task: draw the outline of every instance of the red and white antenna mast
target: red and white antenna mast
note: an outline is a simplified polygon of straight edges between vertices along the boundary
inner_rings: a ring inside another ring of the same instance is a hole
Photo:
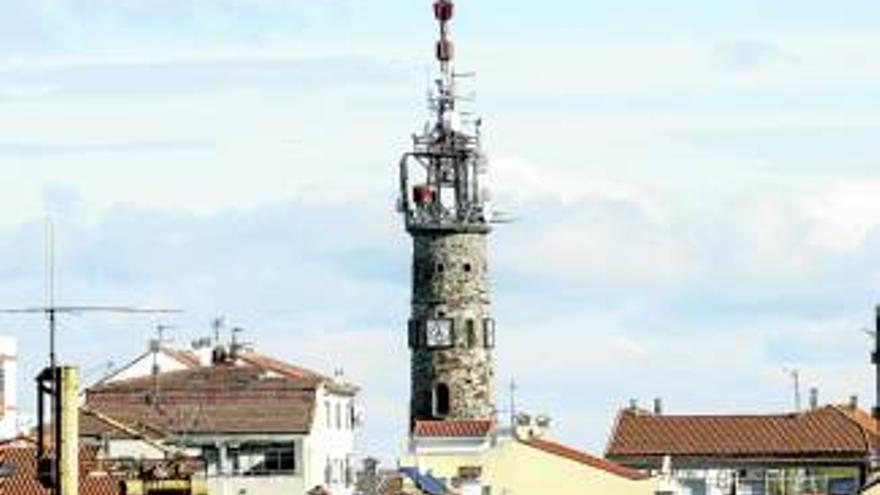
[[[441,85],[441,95],[448,95],[454,105],[454,81],[451,66],[451,62],[454,56],[454,44],[451,39],[450,34],[450,22],[454,14],[454,3],[450,0],[438,0],[433,4],[434,14],[440,26],[440,38],[437,42],[435,51],[436,57],[440,64],[442,76]]]
[[[450,26],[454,13],[453,0],[436,0],[433,4],[433,13],[439,24],[440,38],[435,45],[435,56],[440,66],[440,73],[429,101],[433,116],[423,132],[413,136],[414,150],[403,155],[400,166],[400,194],[399,209],[404,214],[407,230],[488,231],[490,219],[487,203],[487,192],[483,185],[487,164],[480,147],[480,119],[467,121],[456,107],[457,98],[455,85],[457,76],[453,68],[454,49]]]

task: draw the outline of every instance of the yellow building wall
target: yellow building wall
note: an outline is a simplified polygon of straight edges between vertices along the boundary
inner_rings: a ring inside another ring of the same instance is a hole
[[[492,487],[492,495],[537,495],[541,494],[564,495],[653,495],[657,484],[655,479],[632,480],[586,464],[540,450],[518,441],[507,441],[480,455],[447,455],[433,454],[410,458],[408,465],[417,465],[423,470],[430,470],[435,477],[450,479],[457,477],[460,466],[480,466],[482,470],[481,482]]]

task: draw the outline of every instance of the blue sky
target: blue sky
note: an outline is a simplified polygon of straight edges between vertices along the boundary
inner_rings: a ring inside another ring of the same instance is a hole
[[[556,436],[573,445],[601,452],[616,410],[633,396],[644,402],[661,395],[671,412],[782,411],[792,408],[791,383],[783,368],[800,368],[805,386],[818,385],[823,400],[844,401],[853,392],[869,399],[868,339],[858,330],[870,325],[880,277],[880,175],[877,170],[880,86],[880,5],[869,1],[609,2],[513,2],[460,0],[455,28],[461,70],[477,70],[475,109],[483,116],[497,205],[519,219],[496,230],[491,243],[498,336],[498,403],[507,404],[506,383],[515,378],[522,407],[554,417]],[[426,117],[424,98],[435,30],[428,3],[396,0],[369,5],[348,0],[22,1],[0,2],[0,287],[2,306],[34,305],[43,299],[42,218],[51,213],[57,223],[60,298],[68,302],[165,305],[183,308],[172,336],[180,346],[206,333],[210,319],[223,313],[264,350],[326,371],[339,367],[363,386],[367,417],[363,449],[387,458],[400,449],[406,423],[408,363],[404,329],[408,310],[409,240],[393,210],[398,156]],[[93,315],[64,320],[62,357],[79,362],[89,377],[144,350],[156,320]],[[3,317],[0,331],[20,339],[23,392],[44,357],[45,337],[38,319]]]

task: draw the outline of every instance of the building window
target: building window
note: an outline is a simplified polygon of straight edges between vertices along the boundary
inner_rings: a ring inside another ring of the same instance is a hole
[[[444,417],[450,413],[450,393],[448,385],[444,383],[440,383],[435,386],[434,393],[434,410],[435,416]]]
[[[466,262],[466,263],[463,264],[463,270],[468,273],[472,271],[472,266],[471,264]]]
[[[325,417],[325,424],[327,429],[333,428],[332,427],[331,405],[329,401],[325,401],[324,403]]]
[[[295,442],[285,443],[254,443],[244,444],[238,449],[237,462],[240,473],[245,476],[268,476],[282,474],[294,474],[296,469]]]
[[[342,430],[341,406],[339,403],[336,403],[335,406],[335,425],[337,430]]]
[[[215,445],[202,446],[202,457],[204,461],[205,473],[208,476],[216,476],[221,474],[220,457],[219,449]]]
[[[241,453],[239,447],[233,447],[229,446],[231,447],[227,447],[227,459],[229,463],[230,469],[231,474],[236,475],[241,474],[241,458],[240,460]]]
[[[445,271],[445,267],[443,263],[437,263],[436,268],[436,272],[441,274]]]
[[[472,319],[467,319],[465,322],[466,331],[467,345],[470,349],[476,347],[477,343],[477,339],[475,327],[475,321]]]

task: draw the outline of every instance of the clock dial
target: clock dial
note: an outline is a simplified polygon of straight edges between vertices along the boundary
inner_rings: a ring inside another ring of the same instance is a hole
[[[448,319],[434,319],[426,321],[426,329],[427,343],[429,347],[448,347],[452,345],[452,321]]]

